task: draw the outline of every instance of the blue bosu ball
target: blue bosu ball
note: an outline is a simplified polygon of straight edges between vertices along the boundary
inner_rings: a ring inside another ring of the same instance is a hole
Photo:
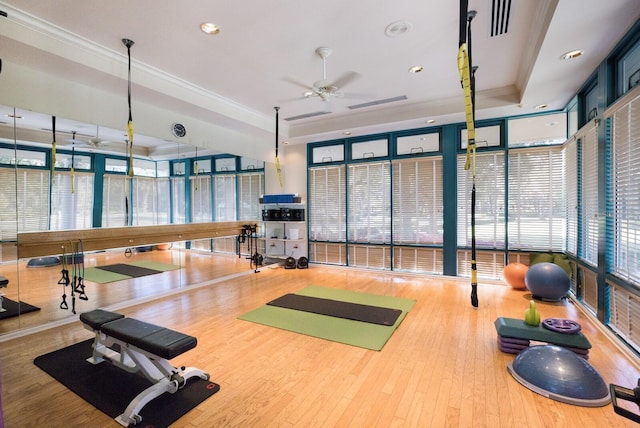
[[[507,368],[510,374],[521,384],[531,390],[550,399],[570,404],[587,407],[599,407],[607,405],[610,401],[609,388],[597,371],[583,358],[568,349],[553,345],[539,345],[530,347],[519,353],[513,361],[508,364]]]

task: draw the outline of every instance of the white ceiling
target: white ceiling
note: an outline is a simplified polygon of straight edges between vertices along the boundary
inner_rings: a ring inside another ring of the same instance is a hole
[[[0,18],[0,56],[4,64],[3,75],[15,64],[118,94],[126,99],[126,49],[121,40],[127,37],[135,42],[131,49],[134,113],[136,103],[146,103],[216,127],[217,131],[229,130],[270,144],[274,139],[274,106],[280,106],[280,137],[294,144],[342,137],[344,130],[356,135],[428,126],[426,120],[433,119],[436,125],[463,121],[463,101],[456,60],[459,34],[459,2],[450,0],[411,1],[407,0],[256,0],[252,1],[198,0],[179,2],[172,0],[17,0],[0,2],[0,11],[8,12],[8,18]],[[533,113],[538,104],[547,104],[549,110],[562,109],[640,15],[639,0],[512,0],[507,34],[490,37],[492,7],[495,0],[469,0],[469,9],[478,12],[472,23],[472,61],[476,67],[476,119]],[[331,101],[331,113],[296,121],[288,118],[326,110],[327,106],[318,98],[303,98],[303,87],[323,78],[323,62],[314,50],[324,45],[334,51],[327,59],[327,78],[332,81],[350,71],[360,75],[343,89],[347,96]],[[350,111],[347,106],[391,98],[405,95],[407,99]],[[408,23],[410,31],[391,37],[384,33],[387,26],[400,21]],[[216,36],[202,34],[198,26],[208,20],[222,28]],[[563,53],[576,49],[585,50],[582,56],[569,62],[559,58]],[[144,128],[148,135],[164,139],[169,123],[157,123],[162,132]],[[203,138],[193,144],[231,152]],[[409,74],[408,69],[416,64],[425,67],[421,73]],[[0,74],[0,104],[4,104],[2,93],[3,78]]]

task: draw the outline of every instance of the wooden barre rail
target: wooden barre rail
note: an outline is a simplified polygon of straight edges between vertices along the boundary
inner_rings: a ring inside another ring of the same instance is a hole
[[[240,234],[244,225],[249,224],[253,225],[258,222],[242,221],[233,221],[229,222],[217,222],[145,226],[134,226],[111,228],[79,229],[71,230],[17,233],[17,254],[19,259],[63,254],[70,251],[71,242],[82,241],[83,251],[103,250],[113,248],[124,248],[179,241],[236,236]]]

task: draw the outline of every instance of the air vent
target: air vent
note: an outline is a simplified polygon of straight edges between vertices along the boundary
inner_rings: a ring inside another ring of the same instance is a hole
[[[509,28],[509,24],[511,8],[511,0],[493,0],[492,3],[491,28],[491,37],[502,35],[507,33]]]
[[[349,109],[358,109],[377,105],[384,104],[392,102],[405,100],[408,98],[405,96],[398,96],[396,97],[373,101],[365,103],[354,105],[348,106]]]
[[[331,113],[327,111],[319,111],[317,112],[309,113],[301,115],[284,118],[285,121],[291,121],[318,116],[326,114],[327,114]]]

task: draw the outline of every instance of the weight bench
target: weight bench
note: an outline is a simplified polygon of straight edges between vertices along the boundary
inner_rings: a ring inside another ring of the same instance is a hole
[[[140,371],[152,384],[133,399],[122,414],[115,419],[121,425],[126,426],[138,424],[143,418],[138,414],[146,404],[166,392],[173,394],[186,384],[186,380],[195,376],[208,381],[210,375],[194,367],[186,367],[176,368],[167,361],[197,346],[197,338],[170,329],[126,317],[121,314],[98,309],[80,314],[80,319],[85,328],[95,333],[92,356],[86,360],[94,365],[106,361],[128,372],[134,373]]]

